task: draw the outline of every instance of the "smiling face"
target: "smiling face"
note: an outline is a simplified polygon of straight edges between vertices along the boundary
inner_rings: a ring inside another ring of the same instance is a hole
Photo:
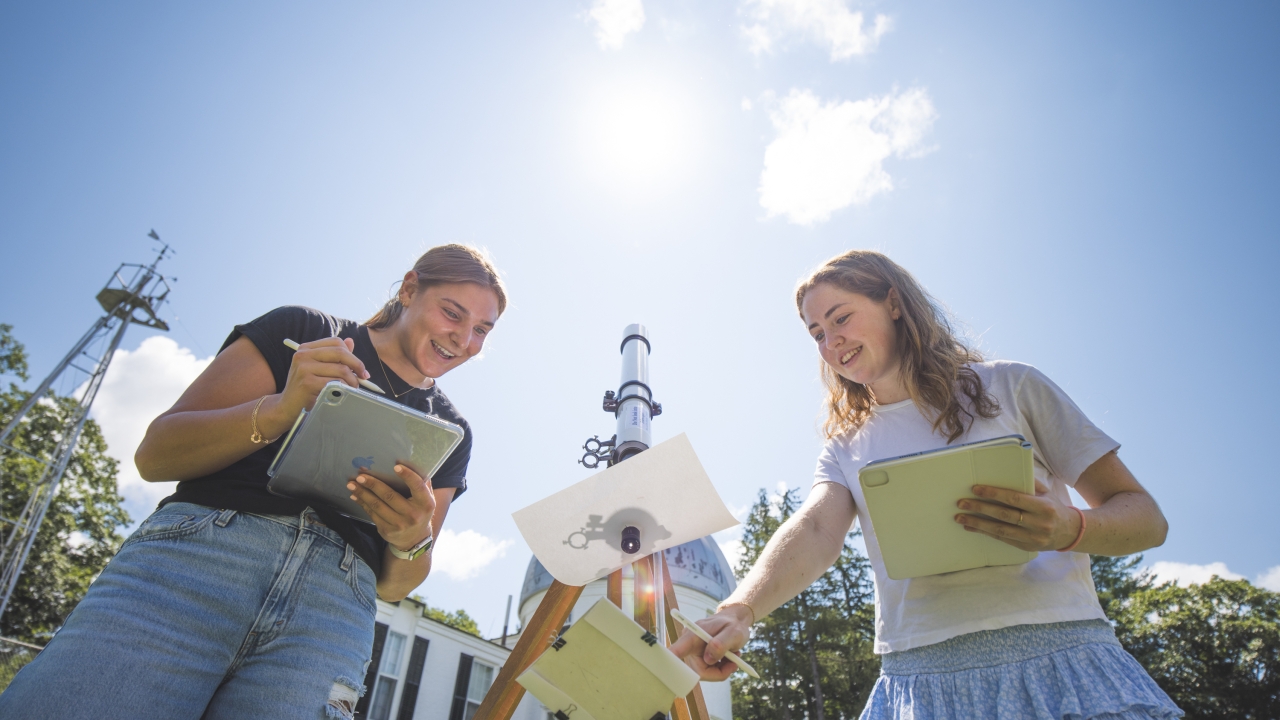
[[[902,315],[896,292],[891,290],[885,300],[877,302],[864,295],[845,290],[831,283],[819,283],[805,293],[801,308],[801,315],[818,347],[821,358],[840,376],[870,388],[878,403],[885,404],[907,399],[908,395],[900,379],[900,360],[897,348],[897,329],[895,321]]]
[[[481,352],[485,339],[498,320],[499,306],[497,295],[491,288],[473,283],[452,283],[432,285],[421,291],[406,283],[399,294],[404,310],[390,329],[394,333],[396,346],[406,362],[426,378],[438,378]],[[417,378],[405,377],[411,383]]]

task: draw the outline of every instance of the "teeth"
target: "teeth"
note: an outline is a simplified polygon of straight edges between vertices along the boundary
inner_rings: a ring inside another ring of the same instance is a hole
[[[431,342],[433,347],[442,355],[446,357],[447,359],[451,359],[455,357],[455,354],[451,353],[445,349],[433,340]]]
[[[841,356],[840,361],[841,364],[847,363],[853,356],[857,354],[860,349],[852,350]]]

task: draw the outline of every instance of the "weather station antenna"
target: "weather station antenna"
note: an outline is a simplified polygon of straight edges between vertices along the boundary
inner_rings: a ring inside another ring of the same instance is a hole
[[[0,516],[0,594],[0,617],[4,614],[46,513],[55,496],[108,367],[128,328],[132,323],[168,332],[169,327],[157,314],[171,291],[169,283],[177,278],[166,278],[157,271],[158,262],[175,253],[153,230],[147,235],[161,246],[150,265],[122,263],[95,298],[105,312],[74,345],[25,402],[0,433],[0,456],[16,455],[28,462],[7,463],[0,469],[0,492],[13,493],[25,482],[29,488],[29,496],[17,517]],[[27,420],[31,411],[56,386],[77,388],[71,394],[76,403],[53,434],[58,440],[50,453],[30,452],[14,433]],[[3,468],[31,467],[35,467],[29,474],[7,473]]]

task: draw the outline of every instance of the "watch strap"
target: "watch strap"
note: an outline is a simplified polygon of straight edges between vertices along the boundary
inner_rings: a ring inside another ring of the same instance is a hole
[[[415,560],[423,554],[429,551],[434,541],[434,535],[429,535],[412,547],[405,551],[401,551],[392,545],[388,545],[388,549],[397,558],[410,561]]]

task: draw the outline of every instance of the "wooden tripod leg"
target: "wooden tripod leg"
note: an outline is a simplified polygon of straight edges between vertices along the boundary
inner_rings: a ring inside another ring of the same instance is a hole
[[[558,637],[574,605],[583,591],[583,586],[568,586],[554,580],[502,668],[497,677],[474,716],[475,720],[510,720],[525,691],[516,680]]]
[[[672,717],[676,720],[709,720],[710,716],[707,710],[700,682],[685,698],[678,698],[673,706]],[[664,553],[661,553],[665,622],[667,633],[666,643],[669,646],[677,640],[679,636],[677,632],[679,625],[675,622],[670,613],[670,609],[678,609],[674,588]]]
[[[634,618],[636,622],[649,632],[656,632],[656,618],[655,614],[656,604],[655,596],[653,560],[651,555],[633,563],[634,577]]]
[[[620,569],[609,574],[607,580],[607,599],[621,609],[622,606],[622,583],[623,579],[622,570]]]

